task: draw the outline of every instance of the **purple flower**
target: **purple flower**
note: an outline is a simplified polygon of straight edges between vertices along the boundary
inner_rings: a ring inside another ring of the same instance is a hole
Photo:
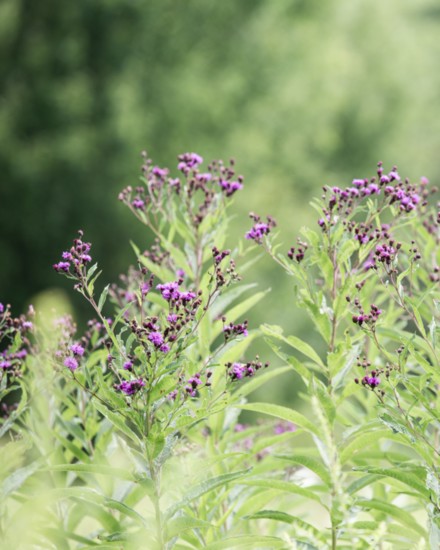
[[[0,314],[4,312],[4,308],[5,309],[3,304],[1,302],[0,305]]]
[[[115,389],[124,393],[128,396],[134,395],[136,393],[144,386],[145,386],[145,382],[141,379],[136,379],[138,380],[124,381],[117,385],[115,385]]]
[[[169,170],[165,168],[165,169],[155,166],[152,170],[153,175],[154,175],[160,178],[164,178],[168,176],[169,172]]]
[[[270,230],[269,224],[260,222],[254,225],[251,230],[250,230],[246,233],[245,238],[249,240],[253,240],[259,243],[261,243],[263,236],[269,234]]]
[[[160,290],[163,298],[168,301],[175,300],[179,299],[180,295],[178,289],[179,285],[178,282],[169,282],[167,283],[156,285],[156,289]]]
[[[74,355],[79,356],[83,356],[85,350],[84,349],[80,344],[72,344],[70,347],[70,349]]]
[[[165,344],[162,344],[159,348],[160,351],[164,353],[168,353],[170,349],[169,345],[168,345],[164,343]]]
[[[139,198],[135,198],[132,202],[133,209],[134,208],[139,210],[143,210],[145,206],[145,202],[141,199]]]
[[[68,262],[60,262],[58,263],[53,265],[53,268],[58,272],[62,271],[67,272],[69,271],[70,267],[70,263]]]
[[[196,294],[193,292],[188,291],[184,292],[179,292],[179,298],[184,302],[188,302],[196,298]]]
[[[227,197],[231,196],[237,191],[242,189],[243,188],[243,184],[238,181],[232,181],[222,180],[222,178],[219,182],[220,187],[224,190]]]
[[[3,369],[7,369],[11,367],[12,365],[13,364],[9,361],[7,360],[4,360],[0,361],[0,368]]]
[[[148,340],[153,343],[154,346],[158,348],[163,344],[163,335],[159,332],[151,332],[148,336]]]
[[[78,361],[73,357],[67,357],[64,361],[64,363],[63,364],[73,372],[74,371],[78,368]]]
[[[233,364],[230,370],[230,374],[233,379],[241,379],[245,376],[246,372],[246,365],[239,363],[233,363]]]
[[[380,383],[380,379],[378,377],[374,376],[370,376],[366,375],[362,380],[362,384],[365,385],[369,386],[372,389],[376,388]]]
[[[133,362],[129,360],[123,364],[123,369],[130,371],[134,370],[133,369]]]
[[[365,180],[361,179],[355,179],[352,181],[352,185],[356,187],[363,187],[365,184]]]
[[[296,431],[297,427],[294,423],[286,421],[281,421],[283,422],[278,422],[274,427],[274,432],[276,435],[280,435],[287,432],[292,432]]]
[[[188,174],[191,169],[195,168],[203,162],[203,158],[195,153],[184,153],[178,157],[179,160],[178,169],[182,171],[183,173]]]

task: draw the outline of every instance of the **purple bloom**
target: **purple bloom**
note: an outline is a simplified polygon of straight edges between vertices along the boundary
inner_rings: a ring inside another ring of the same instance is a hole
[[[3,304],[1,302],[0,305],[0,314],[4,312],[4,308],[5,309]]]
[[[129,360],[123,364],[123,369],[130,371],[134,370],[133,369],[133,362]]]
[[[73,372],[74,371],[78,368],[78,361],[73,357],[67,357],[64,361],[64,363],[63,364]]]
[[[162,344],[159,348],[160,351],[164,353],[168,353],[170,349],[169,345],[168,345],[164,343],[165,344]]]
[[[239,363],[234,363],[230,371],[230,375],[231,375],[233,379],[241,379],[245,376],[246,372],[246,365]]]
[[[186,292],[179,292],[179,298],[184,302],[188,302],[196,298],[196,294],[193,292],[188,291]]]
[[[72,253],[68,251],[64,251],[62,254],[62,258],[65,260],[69,260],[69,261],[73,260],[73,258]]]
[[[164,178],[168,176],[169,170],[165,168],[166,169],[163,169],[157,166],[155,166],[152,171],[152,173],[156,176],[160,178]]]
[[[53,265],[53,267],[57,272],[61,271],[68,272],[70,268],[70,263],[68,262],[60,262],[58,263]]]
[[[363,187],[365,184],[365,180],[361,179],[355,179],[352,181],[352,185],[356,187]]]
[[[235,181],[230,182],[230,181],[220,179],[219,183],[220,187],[224,190],[227,197],[231,196],[237,191],[242,189],[243,187],[242,183]]]
[[[183,173],[188,174],[190,169],[197,168],[197,166],[203,162],[203,158],[195,153],[186,153],[178,156],[179,162],[178,169],[182,171]]]
[[[270,230],[269,224],[260,222],[254,225],[251,230],[246,233],[245,238],[249,240],[253,240],[259,243],[260,243],[264,235],[265,235],[269,234]]]
[[[179,285],[178,282],[169,282],[167,283],[156,285],[156,289],[160,290],[163,298],[168,301],[175,300],[179,299],[180,295],[178,289]]]
[[[136,393],[144,386],[145,386],[145,382],[141,379],[136,379],[138,380],[124,381],[117,385],[115,385],[115,389],[124,393],[128,396],[134,395]]]
[[[4,360],[0,361],[0,368],[3,369],[7,369],[11,367],[12,365],[13,364],[9,361],[7,360]]]
[[[295,424],[291,422],[285,421],[284,421],[277,423],[274,427],[274,432],[276,435],[280,435],[287,432],[292,432],[296,431],[297,428]]]
[[[365,376],[362,380],[362,384],[365,385],[369,386],[372,389],[376,388],[380,383],[380,379],[378,377],[374,376]]]
[[[132,202],[133,209],[134,208],[139,210],[143,210],[145,206],[145,202],[141,199],[139,198],[135,198]]]
[[[159,332],[152,332],[148,335],[148,339],[153,343],[155,347],[159,348],[163,343],[163,335]]]
[[[81,356],[83,356],[85,350],[84,349],[80,344],[72,344],[70,347],[70,349],[74,355]]]

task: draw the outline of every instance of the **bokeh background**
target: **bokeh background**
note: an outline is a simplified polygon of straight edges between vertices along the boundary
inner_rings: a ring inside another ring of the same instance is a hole
[[[104,272],[103,281],[114,281],[134,258],[128,241],[132,239],[142,247],[149,238],[116,198],[121,187],[137,182],[143,148],[161,165],[170,166],[181,151],[196,151],[206,159],[234,157],[247,185],[234,204],[234,230],[240,238],[249,227],[248,210],[276,216],[286,250],[295,242],[300,226],[317,222],[308,201],[319,194],[323,184],[346,185],[355,177],[371,176],[379,159],[388,167],[398,163],[400,173],[415,179],[423,175],[436,182],[440,175],[440,6],[437,0],[242,0],[238,1],[196,0],[78,0],[69,3],[56,0],[2,0],[0,7],[0,301],[10,303],[17,314],[50,288],[66,293],[79,319],[85,313],[69,284],[50,268],[82,227]],[[282,323],[286,330],[303,336],[309,330],[302,313],[295,308],[293,292],[286,275],[264,259],[250,276],[263,288],[274,287],[270,297],[254,312],[253,323]]]

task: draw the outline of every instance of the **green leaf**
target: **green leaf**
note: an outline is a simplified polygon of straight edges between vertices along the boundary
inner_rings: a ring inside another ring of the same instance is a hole
[[[312,380],[311,388],[314,394],[317,398],[320,404],[321,408],[329,423],[331,425],[333,424],[335,419],[336,413],[336,409],[333,401],[331,397],[328,393],[327,388],[316,378]]]
[[[11,493],[18,490],[28,478],[34,474],[40,467],[42,463],[42,459],[38,461],[35,461],[28,465],[24,467],[18,469],[6,478],[0,486],[0,500],[4,499]]]
[[[188,530],[201,529],[206,529],[212,527],[212,524],[208,522],[188,516],[184,515],[176,518],[168,522],[166,532],[166,542],[174,537],[179,536],[181,532]]]
[[[315,458],[309,456],[303,455],[286,455],[275,455],[275,457],[281,459],[286,460],[295,464],[301,465],[307,468],[316,474],[326,485],[331,486],[332,482],[330,474],[321,461]]]
[[[406,471],[402,468],[369,468],[354,468],[355,471],[362,471],[379,476],[388,477],[395,479],[417,491],[424,497],[429,499],[430,493],[425,484],[416,474],[410,471]]]
[[[229,310],[226,314],[227,322],[234,322],[238,319],[245,315],[245,313],[260,301],[270,290],[265,291],[261,291],[254,294]],[[217,323],[216,326],[212,327],[212,333],[211,337],[213,341],[222,331],[221,323]]]
[[[227,307],[244,293],[256,287],[258,283],[253,283],[245,285],[235,286],[230,287],[217,298],[210,309],[210,316],[212,320],[216,319],[220,316],[226,312]]]
[[[242,536],[238,536],[226,538],[212,543],[205,546],[205,550],[222,550],[232,548],[237,548],[253,550],[274,550],[278,548],[282,549],[286,549],[286,542],[276,537],[256,535],[244,535]]]
[[[354,457],[357,451],[362,450],[369,446],[378,442],[381,437],[385,437],[390,435],[389,430],[385,429],[377,429],[370,431],[363,431],[359,434],[358,434],[347,443],[343,445],[340,454],[340,460],[342,464],[343,464]]]
[[[225,487],[229,482],[244,476],[250,472],[250,468],[247,469],[214,477],[204,481],[188,490],[181,501],[173,505],[165,512],[165,516],[170,519],[180,510],[194,500],[198,499],[201,496],[217,488]]]
[[[101,312],[107,298],[109,287],[110,286],[108,283],[101,294],[98,304],[98,310]]]
[[[372,510],[376,510],[386,514],[400,523],[414,531],[426,539],[427,539],[427,533],[416,521],[410,513],[395,505],[381,500],[372,499],[370,500],[356,500],[356,506],[363,508],[369,511]]]
[[[298,338],[292,335],[287,337],[283,336],[281,328],[277,326],[271,325],[262,325],[261,329],[265,335],[273,337],[286,343],[309,358],[310,359],[324,369],[326,368],[320,357],[310,345]]]
[[[101,414],[111,422],[117,429],[123,433],[130,439],[138,445],[141,446],[141,442],[137,434],[127,425],[123,416],[122,415],[112,411],[105,406],[99,401],[95,400],[94,405]]]
[[[253,377],[250,381],[247,381],[232,394],[238,397],[243,397],[248,395],[266,383],[273,378],[291,371],[290,366],[284,366],[268,370],[262,373],[260,371],[257,376]]]
[[[246,479],[236,482],[241,485],[243,484],[248,486],[259,487],[287,492],[292,494],[296,494],[305,498],[310,499],[322,504],[319,496],[309,489],[301,487],[292,482],[275,479],[250,479]]]
[[[253,404],[238,405],[234,405],[234,407],[261,413],[276,417],[293,423],[305,429],[319,437],[321,435],[319,430],[313,423],[300,413],[289,408],[283,406],[266,403],[251,403]]]
[[[106,465],[92,464],[58,464],[45,468],[55,471],[66,471],[99,474],[129,481],[135,482],[135,478],[132,473],[125,469],[111,467]]]

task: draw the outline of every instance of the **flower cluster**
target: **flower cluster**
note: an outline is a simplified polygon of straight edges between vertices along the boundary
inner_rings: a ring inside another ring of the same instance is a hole
[[[235,176],[234,161],[231,159],[229,166],[225,166],[221,161],[212,162],[208,167],[208,172],[198,171],[204,159],[196,153],[186,153],[179,155],[177,168],[183,175],[183,179],[170,177],[169,170],[153,165],[147,154],[143,152],[144,162],[142,167],[144,186],[128,186],[120,192],[119,199],[128,206],[139,219],[150,225],[149,214],[159,214],[171,220],[172,212],[170,205],[173,196],[177,195],[182,196],[182,203],[186,209],[186,214],[192,225],[197,228],[208,214],[216,210],[221,196],[230,197],[243,188],[243,176]]]
[[[225,342],[232,338],[239,336],[244,336],[244,337],[248,336],[248,321],[244,319],[243,323],[234,324],[232,322],[227,325],[223,324],[223,331]],[[226,317],[222,316],[222,322],[225,323]]]
[[[287,254],[288,258],[292,260],[294,259],[299,263],[303,260],[306,252],[308,248],[308,244],[298,239],[298,243],[297,247],[291,247]]]
[[[254,225],[245,235],[246,239],[255,241],[257,244],[261,244],[264,236],[267,236],[276,225],[276,223],[273,217],[267,215],[266,222],[262,222],[260,216],[250,212],[249,217],[254,221]]]
[[[225,258],[231,254],[230,250],[226,250],[220,251],[215,245],[212,249],[212,255],[214,263],[216,284],[217,284],[217,288],[224,286],[234,281],[240,280],[240,276],[236,272],[235,267],[235,263],[233,259],[230,260],[226,269],[221,266],[222,263]]]
[[[33,324],[30,319],[35,314],[31,305],[27,316],[23,315],[16,318],[12,317],[10,306],[0,303],[0,343],[3,348],[0,354],[0,379],[3,379],[3,373],[7,373],[8,380],[20,376],[23,364],[31,348],[30,335],[33,329]]]
[[[123,381],[119,384],[115,384],[114,387],[116,390],[121,392],[128,396],[131,396],[139,392],[140,389],[145,386],[145,382],[141,379],[133,379],[135,380]]]
[[[250,377],[254,376],[256,372],[264,366],[266,369],[269,365],[268,361],[263,365],[260,361],[258,355],[255,360],[248,362],[244,363],[236,362],[232,363],[230,362],[226,363],[227,373],[229,377],[232,381],[240,380],[246,377]]]
[[[62,254],[62,260],[52,266],[58,272],[63,272],[77,275],[82,274],[84,267],[92,261],[92,258],[89,253],[91,248],[91,243],[82,242],[83,230],[78,230],[79,238],[73,240],[73,245],[69,251],[64,251]]]
[[[352,318],[353,323],[357,324],[360,326],[366,324],[371,327],[374,327],[380,315],[382,314],[382,310],[372,303],[370,307],[370,311],[367,315],[363,309],[358,298],[353,301],[359,312],[357,315],[353,315]]]
[[[429,192],[426,187],[428,182],[427,178],[422,178],[418,186],[411,184],[406,180],[402,181],[395,166],[388,174],[384,173],[382,162],[378,162],[377,175],[370,179],[354,179],[351,185],[345,188],[335,187],[324,187],[324,197],[326,204],[323,209],[323,217],[318,220],[318,225],[325,231],[336,222],[336,214],[350,215],[355,207],[367,198],[382,196],[382,201],[380,208],[397,204],[400,212],[410,212],[416,209],[417,205],[426,206]],[[355,237],[361,244],[365,244],[374,237],[369,232],[370,228],[351,222],[349,229],[358,226]]]

